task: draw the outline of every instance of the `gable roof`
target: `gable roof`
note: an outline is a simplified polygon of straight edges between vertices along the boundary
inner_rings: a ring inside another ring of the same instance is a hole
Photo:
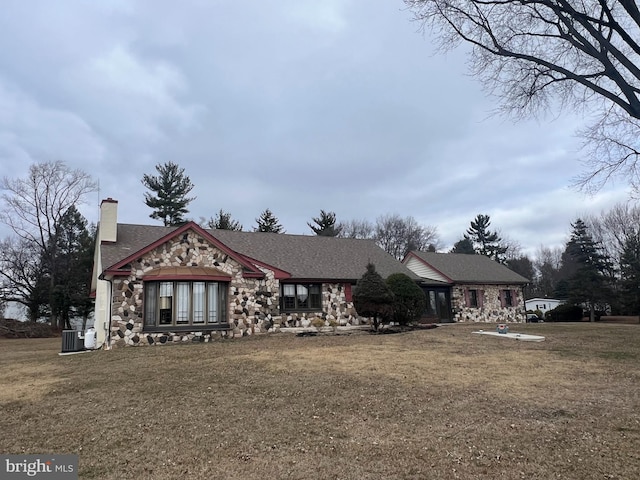
[[[423,264],[448,278],[454,283],[476,283],[499,284],[525,284],[531,281],[484,255],[427,252],[421,251],[411,251],[403,261],[404,264],[411,258],[416,258]]]
[[[252,275],[263,276],[263,273],[253,264],[241,255],[235,252],[225,245],[196,223],[189,222],[185,224],[177,227],[171,227],[170,231],[164,235],[147,244],[141,249],[132,251],[123,258],[118,259],[116,263],[108,266],[106,270],[110,273],[121,274],[128,270],[128,263],[134,259],[142,255],[180,235],[186,235],[188,231],[193,231],[197,234],[202,236],[211,244],[233,258],[242,265],[245,274]],[[122,239],[116,242],[107,242],[103,245],[113,245],[118,244],[122,246]],[[123,254],[127,249],[120,250]]]
[[[357,280],[365,273],[367,263],[372,262],[383,279],[393,273],[404,273],[414,279],[420,278],[400,262],[380,248],[374,241],[368,240],[255,232],[242,232],[223,230],[203,230],[232,251],[241,262],[264,264],[285,271],[291,275],[291,280]],[[105,271],[146,249],[151,245],[165,238],[169,238],[179,230],[186,227],[172,227],[126,224],[117,224],[117,242],[101,244],[102,266]],[[197,230],[201,228],[195,224],[186,224]]]

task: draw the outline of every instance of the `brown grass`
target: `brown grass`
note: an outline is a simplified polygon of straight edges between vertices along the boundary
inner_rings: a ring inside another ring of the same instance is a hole
[[[532,324],[511,327],[512,331],[546,335],[546,342],[532,343],[470,334],[479,326],[457,325],[392,335],[370,335],[298,337],[278,335],[182,346],[126,348],[59,357],[60,339],[0,340],[0,453],[78,453],[81,478],[136,479],[203,478],[238,479],[388,479],[475,479],[640,479],[640,325],[572,324]]]

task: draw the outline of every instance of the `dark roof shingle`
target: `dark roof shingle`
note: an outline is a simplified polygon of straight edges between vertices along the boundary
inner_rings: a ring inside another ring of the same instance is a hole
[[[455,282],[476,283],[504,283],[521,284],[531,282],[526,278],[493,260],[483,255],[427,252],[421,251],[413,251],[411,253]]]
[[[224,230],[207,230],[211,235],[236,252],[290,273],[294,279],[343,280],[357,280],[365,273],[367,263],[372,262],[383,279],[393,273],[404,273],[415,279],[419,278],[400,262],[376,245],[374,241],[370,240],[255,232],[240,232]],[[118,224],[117,243],[102,245],[102,266],[104,270],[173,232],[178,227],[171,227],[125,224]]]

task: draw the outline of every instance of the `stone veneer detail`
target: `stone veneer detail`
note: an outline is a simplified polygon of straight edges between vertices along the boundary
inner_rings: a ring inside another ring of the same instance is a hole
[[[454,321],[459,322],[495,322],[499,323],[516,322],[521,322],[525,321],[525,317],[524,300],[522,294],[522,287],[517,285],[465,285],[464,287],[455,285],[452,289],[452,305]],[[466,288],[480,290],[484,290],[483,307],[467,307],[465,301],[465,295],[464,293]],[[514,306],[508,307],[502,307],[500,299],[500,291],[506,289],[515,290]]]
[[[346,300],[343,284],[322,284],[322,312],[288,312],[281,314],[279,306],[279,281],[274,278],[274,272],[265,268],[260,268],[266,276],[261,279],[243,278],[243,266],[193,231],[189,231],[184,238],[180,235],[147,253],[130,264],[131,274],[114,278],[113,287],[110,345],[151,345],[190,342],[208,342],[215,339],[277,331],[282,327],[304,327],[320,325],[321,320],[325,326],[338,326],[367,324],[366,320],[357,317],[353,303]],[[230,275],[227,310],[229,330],[214,330],[172,331],[170,326],[164,332],[144,332],[143,321],[143,279],[145,274],[158,267],[190,267],[211,267]]]

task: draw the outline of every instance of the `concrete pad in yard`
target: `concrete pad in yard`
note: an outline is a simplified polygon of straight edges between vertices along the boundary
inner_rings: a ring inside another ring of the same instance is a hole
[[[494,331],[485,331],[481,330],[472,332],[472,333],[477,334],[489,335],[494,336],[514,339],[522,341],[541,342],[545,340],[544,336],[526,334],[514,333],[513,332],[507,333],[501,333]]]

